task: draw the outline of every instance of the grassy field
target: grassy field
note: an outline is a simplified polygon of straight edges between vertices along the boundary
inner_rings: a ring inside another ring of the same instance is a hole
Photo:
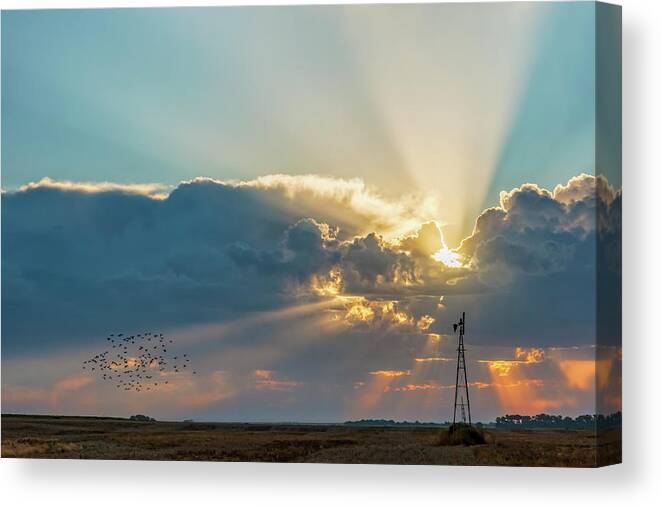
[[[469,465],[489,465],[591,467],[597,464],[597,448],[601,464],[620,462],[621,452],[619,446],[620,430],[609,430],[597,439],[594,432],[582,430],[517,430],[487,429],[487,444],[468,447],[438,445],[440,429],[436,428],[412,428],[354,427],[339,425],[230,424],[222,423],[134,422],[122,419],[2,415],[2,457],[36,458],[237,461],[343,463]]]

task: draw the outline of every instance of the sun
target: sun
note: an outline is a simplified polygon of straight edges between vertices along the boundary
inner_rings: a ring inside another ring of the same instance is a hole
[[[457,268],[462,266],[462,258],[458,253],[451,250],[444,245],[443,247],[432,255],[433,259],[442,263],[449,267]]]

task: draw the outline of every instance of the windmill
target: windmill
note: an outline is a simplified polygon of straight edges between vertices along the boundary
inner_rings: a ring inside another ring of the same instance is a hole
[[[455,333],[459,330],[457,365],[454,403],[453,426],[455,425],[457,418],[457,411],[459,409],[462,422],[466,423],[466,411],[468,416],[468,424],[472,426],[467,376],[466,369],[464,339],[466,317],[464,311],[461,318],[458,323],[453,324],[453,328]],[[457,401],[460,397],[460,402]]]

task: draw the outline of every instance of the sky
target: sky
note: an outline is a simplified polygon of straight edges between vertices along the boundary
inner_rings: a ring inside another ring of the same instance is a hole
[[[621,354],[617,315],[603,315],[606,338],[596,346],[597,287],[617,287],[621,196],[615,153],[596,163],[595,5],[591,2],[550,4],[478,4],[35,11],[2,12],[2,412],[128,415],[138,412],[173,419],[328,422],[352,419],[451,420],[456,341],[451,324],[467,311],[468,371],[474,420],[490,420],[505,413],[560,413],[568,415],[618,410]],[[175,350],[188,352],[198,374],[181,373],[151,392],[122,392],[81,366],[82,361],[105,349],[108,333],[139,333],[148,329],[168,334]]]

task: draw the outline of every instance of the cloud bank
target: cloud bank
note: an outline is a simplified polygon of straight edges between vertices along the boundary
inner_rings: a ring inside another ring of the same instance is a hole
[[[382,405],[384,392],[417,395],[440,390],[439,372],[452,366],[451,326],[462,310],[467,312],[471,346],[484,356],[475,389],[505,389],[502,377],[550,364],[549,349],[560,347],[591,347],[595,341],[597,267],[601,265],[605,281],[618,279],[621,194],[600,177],[581,174],[550,191],[529,183],[500,194],[500,206],[484,210],[476,219],[473,232],[452,252],[445,245],[435,205],[416,195],[389,200],[359,181],[311,176],[273,175],[245,182],[221,182],[205,178],[184,182],[169,192],[158,185],[126,185],[41,181],[2,194],[2,310],[3,362],[57,350],[85,350],[95,338],[115,329],[173,329],[198,347],[206,362],[198,385],[182,384],[181,408],[213,412],[214,405],[232,402],[236,413],[251,414],[267,394],[280,396],[281,404],[272,413],[290,414],[336,390],[340,399],[356,395],[340,407],[329,407],[334,417],[395,408]],[[72,390],[63,388],[54,394],[37,385],[7,381],[12,402],[27,394],[30,402],[52,405]],[[580,363],[559,363],[539,378],[523,375],[509,380],[510,389],[539,390],[554,376],[565,379]],[[488,356],[489,347],[504,347],[513,356],[503,362]],[[439,250],[461,259],[457,265],[437,260]],[[584,392],[584,381],[574,379],[564,387]],[[52,378],[51,384],[72,377],[70,373]],[[606,314],[601,325],[617,329]],[[82,391],[94,388],[84,381],[75,386]],[[240,385],[252,386],[246,395]]]

